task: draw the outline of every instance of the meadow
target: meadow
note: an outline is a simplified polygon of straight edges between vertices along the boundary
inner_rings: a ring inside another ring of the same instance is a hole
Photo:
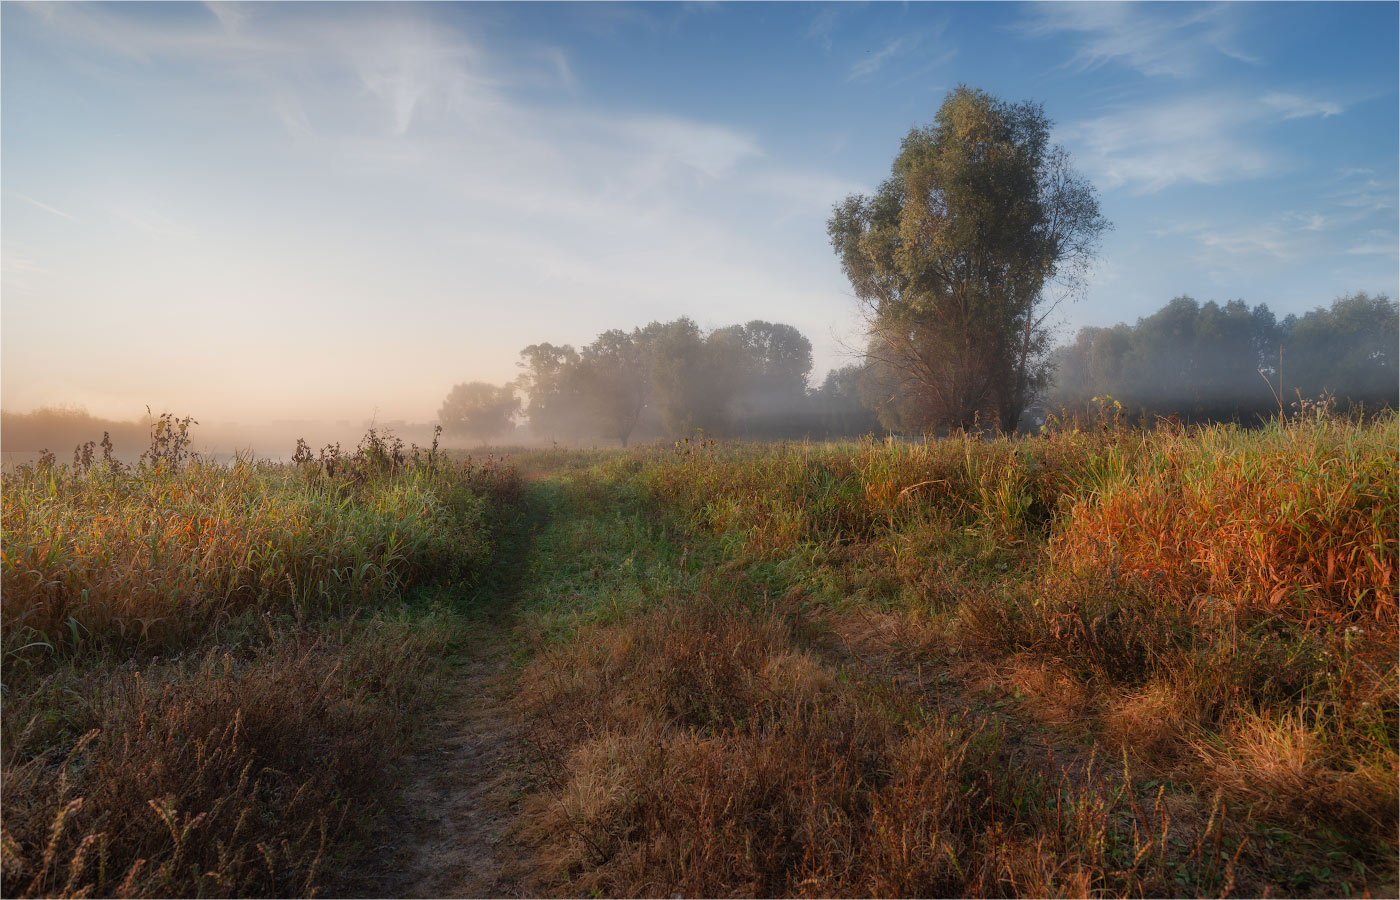
[[[153,428],[151,446],[135,467],[81,446],[72,465],[47,459],[5,474],[3,491],[4,803],[3,878],[8,895],[184,896],[308,895],[382,801],[384,768],[405,745],[461,632],[465,592],[490,566],[496,533],[520,489],[514,471],[493,461],[454,461],[370,432],[353,452],[330,447],[315,458],[302,446],[296,464],[276,465],[246,459],[227,466],[204,463],[188,454],[188,422],[165,416]]]
[[[624,450],[518,449],[484,463],[371,435],[352,453],[298,451],[292,463],[212,465],[185,458],[178,421],[166,418],[138,468],[83,454],[10,472],[4,480],[4,889],[9,895],[305,895],[342,890],[399,788],[400,763],[441,709],[438,688],[464,677],[461,659],[489,640],[508,648],[509,688],[502,701],[525,736],[500,774],[512,787],[509,891],[526,895],[1121,896],[1377,896],[1397,893],[1397,558],[1399,434],[1393,413],[1355,421],[1315,410],[1267,425],[1128,428],[1108,409],[1094,422],[1015,439],[963,434],[925,442],[723,442],[703,437]]]

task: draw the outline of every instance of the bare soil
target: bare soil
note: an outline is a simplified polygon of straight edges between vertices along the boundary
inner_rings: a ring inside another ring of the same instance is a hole
[[[415,751],[405,759],[398,788],[378,830],[370,855],[335,893],[360,897],[521,897],[520,876],[515,870],[525,853],[511,839],[508,828],[525,781],[520,724],[509,703],[516,675],[510,665],[510,636],[504,623],[483,623],[458,670],[449,678],[437,712]]]

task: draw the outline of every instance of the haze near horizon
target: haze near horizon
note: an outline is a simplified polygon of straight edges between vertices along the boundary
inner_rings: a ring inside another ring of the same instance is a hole
[[[430,421],[453,383],[514,379],[520,349],[539,342],[586,344],[601,331],[690,316],[706,329],[758,319],[795,325],[812,341],[816,383],[859,343],[855,301],[825,235],[832,204],[880,183],[909,128],[929,122],[948,90],[964,82],[1011,101],[1039,101],[1113,224],[1083,298],[1060,309],[1062,340],[1080,326],[1134,322],[1179,295],[1266,304],[1282,318],[1357,291],[1397,296],[1397,8],[1392,4],[932,4],[916,5],[103,4],[4,5],[0,9],[3,77],[0,405],[12,411],[75,403],[100,416],[132,420],[148,406],[222,423],[285,419]]]

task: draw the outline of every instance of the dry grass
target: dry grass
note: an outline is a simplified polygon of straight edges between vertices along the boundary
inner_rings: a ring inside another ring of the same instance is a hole
[[[153,465],[130,471],[117,464],[26,467],[7,476],[3,486],[3,622],[9,661],[102,648],[169,652],[250,611],[296,611],[301,614],[346,612],[435,579],[468,577],[490,558],[486,514],[518,487],[513,476],[494,467],[444,462],[376,465],[374,448],[326,464],[272,465],[243,460],[233,465]]]
[[[748,561],[749,571],[780,592],[794,586],[845,613],[874,605],[907,622],[885,655],[897,665],[980,667],[974,679],[1022,699],[1027,715],[1112,754],[1127,753],[1140,777],[1166,778],[1232,804],[1232,822],[1271,821],[1298,835],[1323,835],[1380,884],[1394,884],[1400,776],[1396,604],[1400,504],[1397,419],[1389,413],[1363,423],[1314,415],[1252,431],[1229,426],[1140,432],[1108,424],[1090,432],[1062,432],[1031,440],[980,440],[967,436],[921,445],[714,447],[654,461],[640,476],[654,497]]]
[[[123,666],[117,673],[60,676],[40,687],[40,697],[7,704],[6,719],[33,713],[5,742],[4,890],[8,896],[310,896],[328,864],[338,861],[333,839],[382,792],[388,764],[406,736],[403,731],[450,630],[380,623],[334,635],[304,631],[278,635],[256,648],[213,648],[190,662]],[[46,726],[42,698],[53,693],[68,697],[65,729],[56,735]]]
[[[1154,593],[1185,605],[1222,603],[1239,612],[1267,611],[1303,621],[1395,623],[1397,582],[1397,454],[1394,419],[1368,427],[1322,418],[1246,434],[1222,427],[1185,436],[1167,433],[1157,437],[1129,474],[1078,500],[1056,531],[1051,556],[1078,569],[1116,567],[1150,582]]]
[[[739,596],[711,597],[668,603],[625,624],[595,628],[539,659],[527,673],[524,690],[552,786],[533,811],[531,833],[541,848],[540,890],[561,895],[656,896],[1064,896],[1177,893],[1185,885],[1202,894],[1231,889],[1234,842],[1221,842],[1221,822],[1176,824],[1167,840],[1168,815],[1159,798],[1142,803],[1107,780],[1092,785],[1010,752],[999,735],[949,716],[931,714],[888,689],[855,681],[794,641],[800,625],[783,609],[750,606]]]
[[[222,467],[190,458],[182,422],[165,416],[154,425],[151,447],[136,469],[80,448],[71,467],[50,460],[6,474],[3,489],[3,630],[6,698],[3,713],[3,892],[10,896],[281,896],[313,894],[390,786],[390,768],[433,687],[441,656],[462,626],[446,606],[427,597],[433,587],[475,577],[489,563],[496,521],[519,495],[519,481],[507,466],[453,463],[372,433],[350,454],[331,447],[315,458],[302,446],[292,466],[245,461]]]

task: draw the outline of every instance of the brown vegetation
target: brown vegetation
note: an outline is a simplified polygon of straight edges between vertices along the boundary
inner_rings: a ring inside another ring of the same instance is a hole
[[[1011,896],[1176,893],[1183,884],[1199,894],[1230,891],[1239,839],[1222,840],[1222,821],[1174,824],[1161,795],[1138,799],[1118,779],[1088,784],[1051,765],[1017,753],[987,722],[925,708],[887,687],[850,679],[796,639],[803,627],[795,612],[722,593],[666,604],[624,625],[595,628],[534,664],[524,685],[527,710],[536,719],[554,789],[537,808],[530,827],[544,848],[546,889],[567,897],[597,892],[609,896]]]
[[[520,486],[513,470],[494,464],[455,463],[372,432],[352,454],[330,447],[315,457],[302,445],[292,465],[213,465],[189,459],[186,421],[162,416],[153,427],[150,447],[137,468],[80,451],[72,467],[48,460],[10,472],[4,482],[3,619],[5,698],[3,725],[4,824],[0,844],[4,893],[13,896],[311,896],[382,800],[391,770],[441,671],[440,657],[458,633],[449,593],[481,574],[491,556],[496,521],[516,500]]]

